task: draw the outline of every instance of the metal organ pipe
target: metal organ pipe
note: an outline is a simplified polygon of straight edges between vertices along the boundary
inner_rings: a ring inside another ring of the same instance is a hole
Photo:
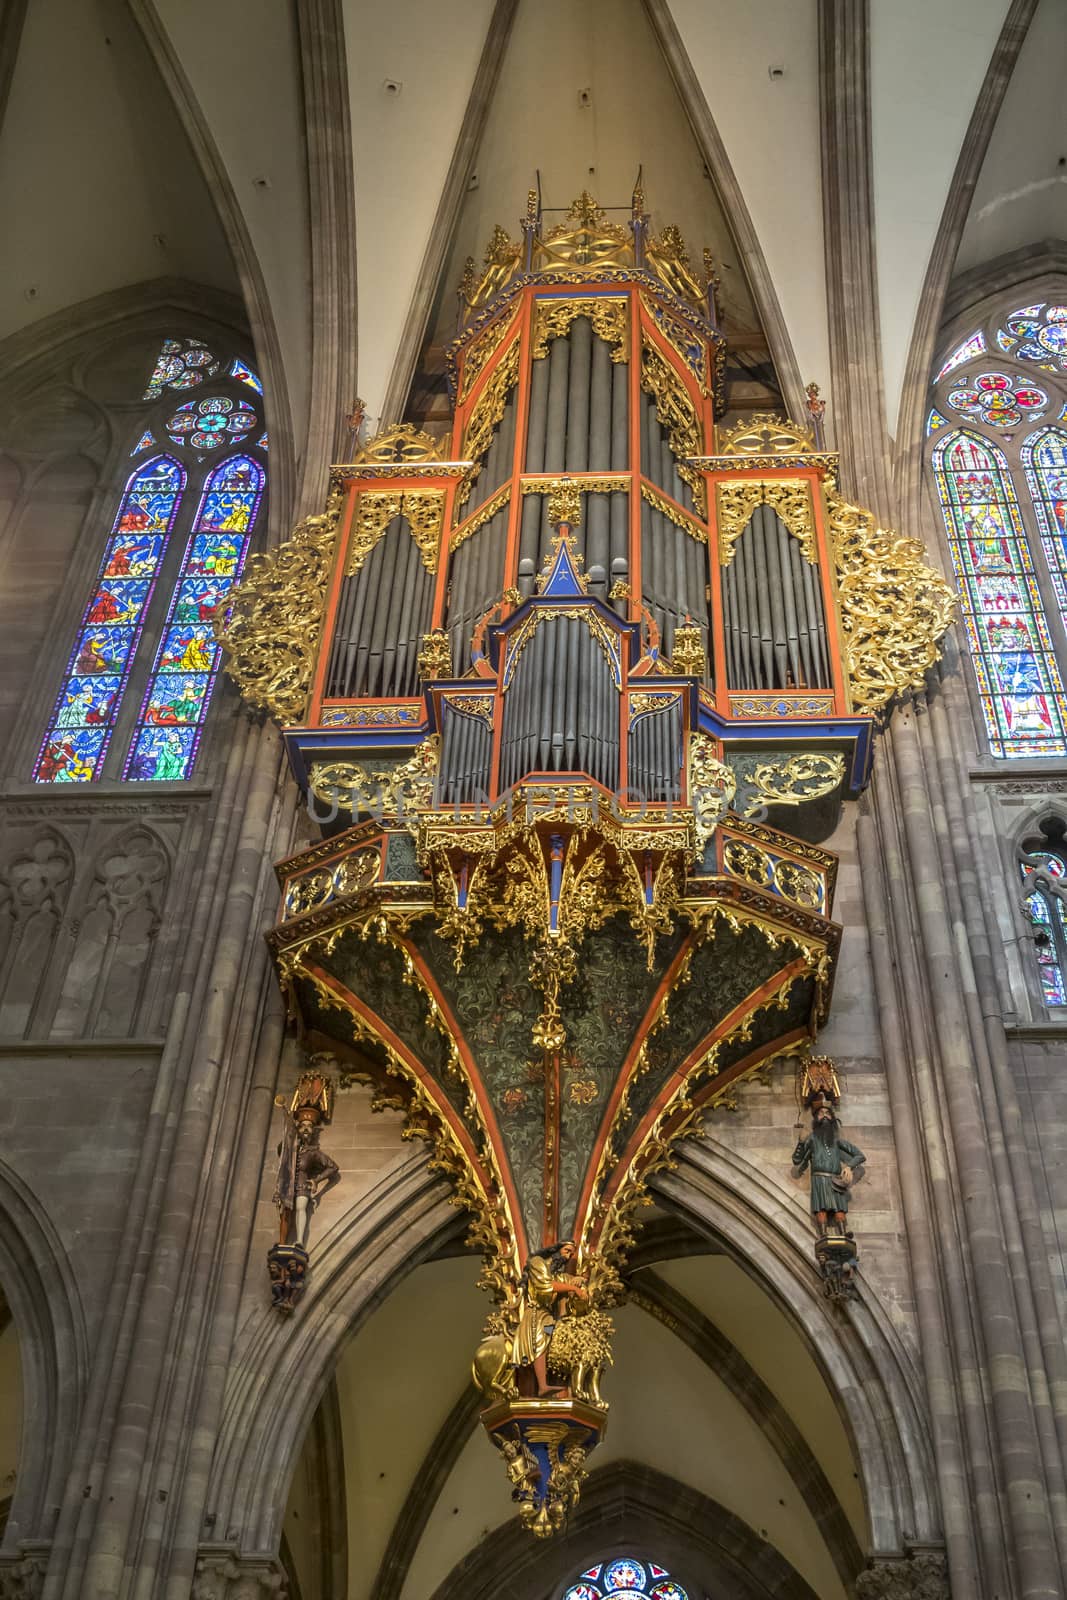
[[[604,653],[582,619],[544,616],[516,664],[505,699],[500,780],[502,787],[509,787],[532,771],[570,771],[580,767],[613,791],[618,783],[620,697]]]
[[[817,568],[805,559],[799,545],[770,505],[757,507],[735,546],[733,557],[723,576],[723,607],[726,632],[729,688],[751,690],[830,686],[831,680],[821,584]]]
[[[411,695],[418,690],[417,656],[419,639],[431,624],[433,581],[401,516],[393,519],[358,572],[344,580],[326,679],[328,698],[340,698],[352,695]]]

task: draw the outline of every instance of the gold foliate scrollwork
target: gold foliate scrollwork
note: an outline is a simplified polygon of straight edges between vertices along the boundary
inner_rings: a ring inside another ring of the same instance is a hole
[[[570,297],[540,298],[535,302],[531,355],[534,360],[547,356],[549,340],[566,335],[577,318],[584,316],[589,318],[597,336],[612,346],[611,358],[613,362],[626,362],[629,357],[629,299],[625,296],[582,299]]]
[[[408,490],[403,495],[402,514],[407,522],[414,540],[419,549],[423,564],[430,573],[436,573],[444,515],[445,497],[443,490]]]
[[[493,724],[494,695],[490,694],[481,695],[450,695],[445,702],[448,707],[461,715],[478,719],[491,728]]]
[[[694,499],[700,513],[704,513],[705,487],[703,478],[685,463],[686,459],[701,455],[701,430],[695,405],[679,375],[654,345],[645,340],[643,344],[641,366],[641,386],[655,398],[657,419],[667,435],[669,445],[678,463],[679,474],[693,489]]]
[[[451,645],[449,635],[445,629],[434,629],[422,636],[418,660],[419,678],[426,681],[445,679],[451,677]]]
[[[463,459],[478,463],[472,474],[472,481],[480,471],[480,460],[491,444],[494,430],[503,417],[510,393],[518,377],[520,349],[516,338],[489,378],[476,403],[466,425],[463,441]]]
[[[342,494],[337,485],[331,490],[325,514],[307,518],[296,527],[291,538],[274,550],[251,556],[244,578],[228,595],[225,609],[215,622],[217,637],[228,658],[226,668],[247,703],[270,714],[282,724],[298,722],[303,714],[315,665],[319,634],[336,541]]]
[[[446,444],[411,424],[396,425],[380,432],[362,446],[354,458],[354,464],[409,464],[439,461],[445,458]]]
[[[845,756],[840,753],[822,754],[808,751],[786,757],[774,757],[755,762],[750,773],[746,771],[740,776],[748,792],[740,814],[747,817],[755,815],[763,805],[797,805],[826,795],[838,788],[845,774]]]
[[[599,268],[631,266],[633,261],[633,237],[629,228],[610,222],[594,198],[584,191],[573,203],[566,217],[536,242],[535,266],[541,270],[551,267],[569,267],[579,276]]]
[[[396,493],[365,491],[358,496],[345,563],[345,576],[352,576],[360,570],[393,519],[401,514],[402,495]]]
[[[957,613],[954,593],[941,575],[925,564],[925,550],[920,542],[877,527],[873,514],[847,502],[831,491],[827,496],[837,571],[838,603],[847,672],[854,709],[873,714],[884,710],[896,694],[922,687],[928,670],[940,659],[939,641]]]
[[[547,506],[547,519],[552,526],[564,523],[573,528],[581,523],[581,487],[577,482],[560,480],[549,492]]]
[[[701,523],[648,483],[641,482],[641,494],[643,499],[673,523],[699,542],[707,544],[708,540],[707,530]]]
[[[478,377],[501,344],[514,327],[514,315],[503,315],[476,337],[468,347],[463,359],[463,376],[459,397],[460,403],[467,399]]]
[[[450,538],[450,551],[453,551],[480,529],[504,506],[509,502],[511,493],[511,482],[505,484],[485,502],[474,514],[454,528]]]
[[[699,858],[719,822],[728,810],[736,789],[736,782],[732,770],[717,757],[716,741],[706,734],[695,733],[690,736],[688,758],[689,801],[695,816],[695,856]]]
[[[439,736],[425,738],[408,761],[392,769],[370,771],[363,764],[349,760],[313,763],[310,773],[309,789],[323,803],[355,814],[363,809],[384,822],[397,822],[414,831],[417,824],[417,813],[431,805],[439,757]]]
[[[765,504],[771,506],[783,524],[797,538],[806,561],[817,565],[817,553],[814,514],[809,486],[804,482],[769,479],[755,482],[717,483],[716,491],[719,561],[722,566],[728,566],[734,556],[736,545],[758,507]]]

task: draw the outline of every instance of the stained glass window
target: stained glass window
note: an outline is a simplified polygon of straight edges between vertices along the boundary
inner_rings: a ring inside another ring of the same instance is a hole
[[[164,341],[143,398],[148,401],[158,398],[166,387],[179,390],[195,387],[219,372],[219,364],[205,344],[194,339],[178,340],[170,338]]]
[[[194,762],[221,656],[213,630],[213,620],[243,569],[266,478],[262,467],[248,456],[235,455],[222,462],[208,477],[181,568],[123,772],[125,779],[145,781],[181,780],[188,775]]]
[[[263,386],[255,372],[239,359],[235,359],[229,370],[229,375],[245,383],[259,394],[263,394]]]
[[[1049,426],[1029,438],[1023,444],[1022,461],[1037,517],[1043,549],[1061,611],[1067,620],[1067,433]]]
[[[197,401],[188,401],[166,423],[170,441],[179,446],[187,444],[198,450],[215,450],[224,445],[232,445],[257,425],[258,418],[254,408],[243,401],[235,401],[226,396],[215,396]]]
[[[130,452],[131,457],[141,453],[147,449],[153,448],[155,444],[154,436],[151,430],[146,430],[141,436],[133,448]]]
[[[88,782],[98,775],[114,725],[123,690],[186,481],[184,469],[169,456],[159,456],[139,466],[127,484],[78,633],[60,694],[33,773],[36,782]]]
[[[1027,891],[1023,904],[1032,932],[1037,967],[1045,1005],[1056,1007],[1067,1006],[1067,854],[1063,849],[1062,828],[1053,821],[1052,826],[1045,824],[1046,836],[1032,841],[1034,849],[1021,851],[1019,861],[1021,876]]]
[[[943,438],[934,448],[933,463],[992,751],[997,756],[1042,756],[1067,754],[1062,681],[1052,647],[1011,478],[1003,455],[993,444],[963,430]]]
[[[645,1597],[649,1600],[688,1600],[687,1592],[673,1579],[665,1568],[653,1562],[641,1560],[627,1554],[596,1565],[583,1572],[578,1579],[565,1593],[564,1600],[610,1600],[617,1595],[623,1600],[629,1595]]]
[[[1008,315],[996,334],[997,347],[1015,359],[1033,363],[1049,372],[1067,371],[1067,305],[1042,303],[1020,308]]]
[[[926,430],[928,436],[948,425],[948,419],[943,416],[936,408],[932,408],[928,416]]]
[[[966,362],[984,353],[986,346],[984,335],[978,331],[965,340],[948,357],[934,379],[935,383]]]
[[[947,404],[962,415],[998,428],[1008,428],[1018,425],[1026,418],[1037,420],[1048,406],[1048,394],[1037,386],[1019,381],[1004,373],[983,373],[971,383],[952,390],[947,397]]]

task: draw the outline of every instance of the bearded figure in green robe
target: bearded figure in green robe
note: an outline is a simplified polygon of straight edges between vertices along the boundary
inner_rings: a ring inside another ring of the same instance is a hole
[[[866,1158],[862,1151],[842,1137],[833,1102],[827,1095],[817,1094],[811,1103],[812,1127],[810,1134],[799,1140],[793,1153],[793,1174],[797,1179],[806,1171],[810,1172],[811,1198],[810,1208],[821,1236],[828,1234],[832,1220],[838,1233],[845,1234],[850,1188],[862,1171]]]

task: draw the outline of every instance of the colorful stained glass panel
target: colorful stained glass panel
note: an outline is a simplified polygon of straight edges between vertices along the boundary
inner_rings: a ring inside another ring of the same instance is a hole
[[[965,340],[951,353],[937,373],[934,381],[938,382],[948,374],[971,359],[983,354],[986,349],[984,335],[978,331]]]
[[[257,426],[258,420],[255,410],[244,401],[234,401],[226,396],[215,396],[199,401],[189,401],[179,408],[166,424],[169,436],[175,445],[190,445],[197,450],[214,450],[225,444],[230,445]]]
[[[1040,886],[1023,903],[1033,931],[1035,955],[1045,1004],[1049,1006],[1067,1006],[1067,977],[1063,958],[1067,948],[1067,907],[1058,894],[1051,894],[1045,886]],[[1067,873],[1067,867],[1062,858],[1051,852],[1037,851],[1029,855],[1020,868],[1024,883],[1040,870],[1054,881],[1062,881]]]
[[[644,1589],[646,1576],[643,1566],[633,1558],[623,1557],[609,1563],[604,1574],[604,1584],[607,1591],[640,1591]]]
[[[935,409],[931,409],[927,421],[926,432],[928,436],[933,433],[948,425],[948,420],[939,412]]]
[[[193,766],[221,656],[212,622],[243,569],[265,482],[264,468],[247,456],[235,456],[221,463],[207,480],[170,607],[127,759],[123,776],[137,781],[173,781],[187,777]]]
[[[1050,372],[1067,371],[1067,306],[1042,304],[1021,308],[1010,314],[995,337],[999,348],[1017,359],[1033,363]]]
[[[972,384],[952,390],[947,397],[947,404],[962,415],[994,427],[1006,428],[1018,425],[1026,417],[1036,420],[1048,406],[1048,395],[1044,390],[1001,373],[985,373],[977,377]]]
[[[1022,460],[1040,531],[1043,551],[1049,568],[1061,613],[1067,622],[1067,432],[1049,427],[1027,439],[1022,448]]]
[[[218,372],[219,364],[210,351],[201,341],[165,339],[143,397],[147,401],[158,398],[166,387],[174,389],[186,389],[197,385]]]
[[[263,394],[263,386],[255,372],[239,359],[235,359],[230,369],[229,375],[246,384],[260,394]]]
[[[130,478],[85,611],[63,685],[32,776],[39,782],[86,782],[98,777],[144,618],[185,483],[185,475],[179,463],[163,455],[143,464]]]
[[[1067,754],[1062,683],[1049,636],[1006,460],[996,447],[969,433],[956,433],[935,446],[933,462],[992,752],[997,757]]]

